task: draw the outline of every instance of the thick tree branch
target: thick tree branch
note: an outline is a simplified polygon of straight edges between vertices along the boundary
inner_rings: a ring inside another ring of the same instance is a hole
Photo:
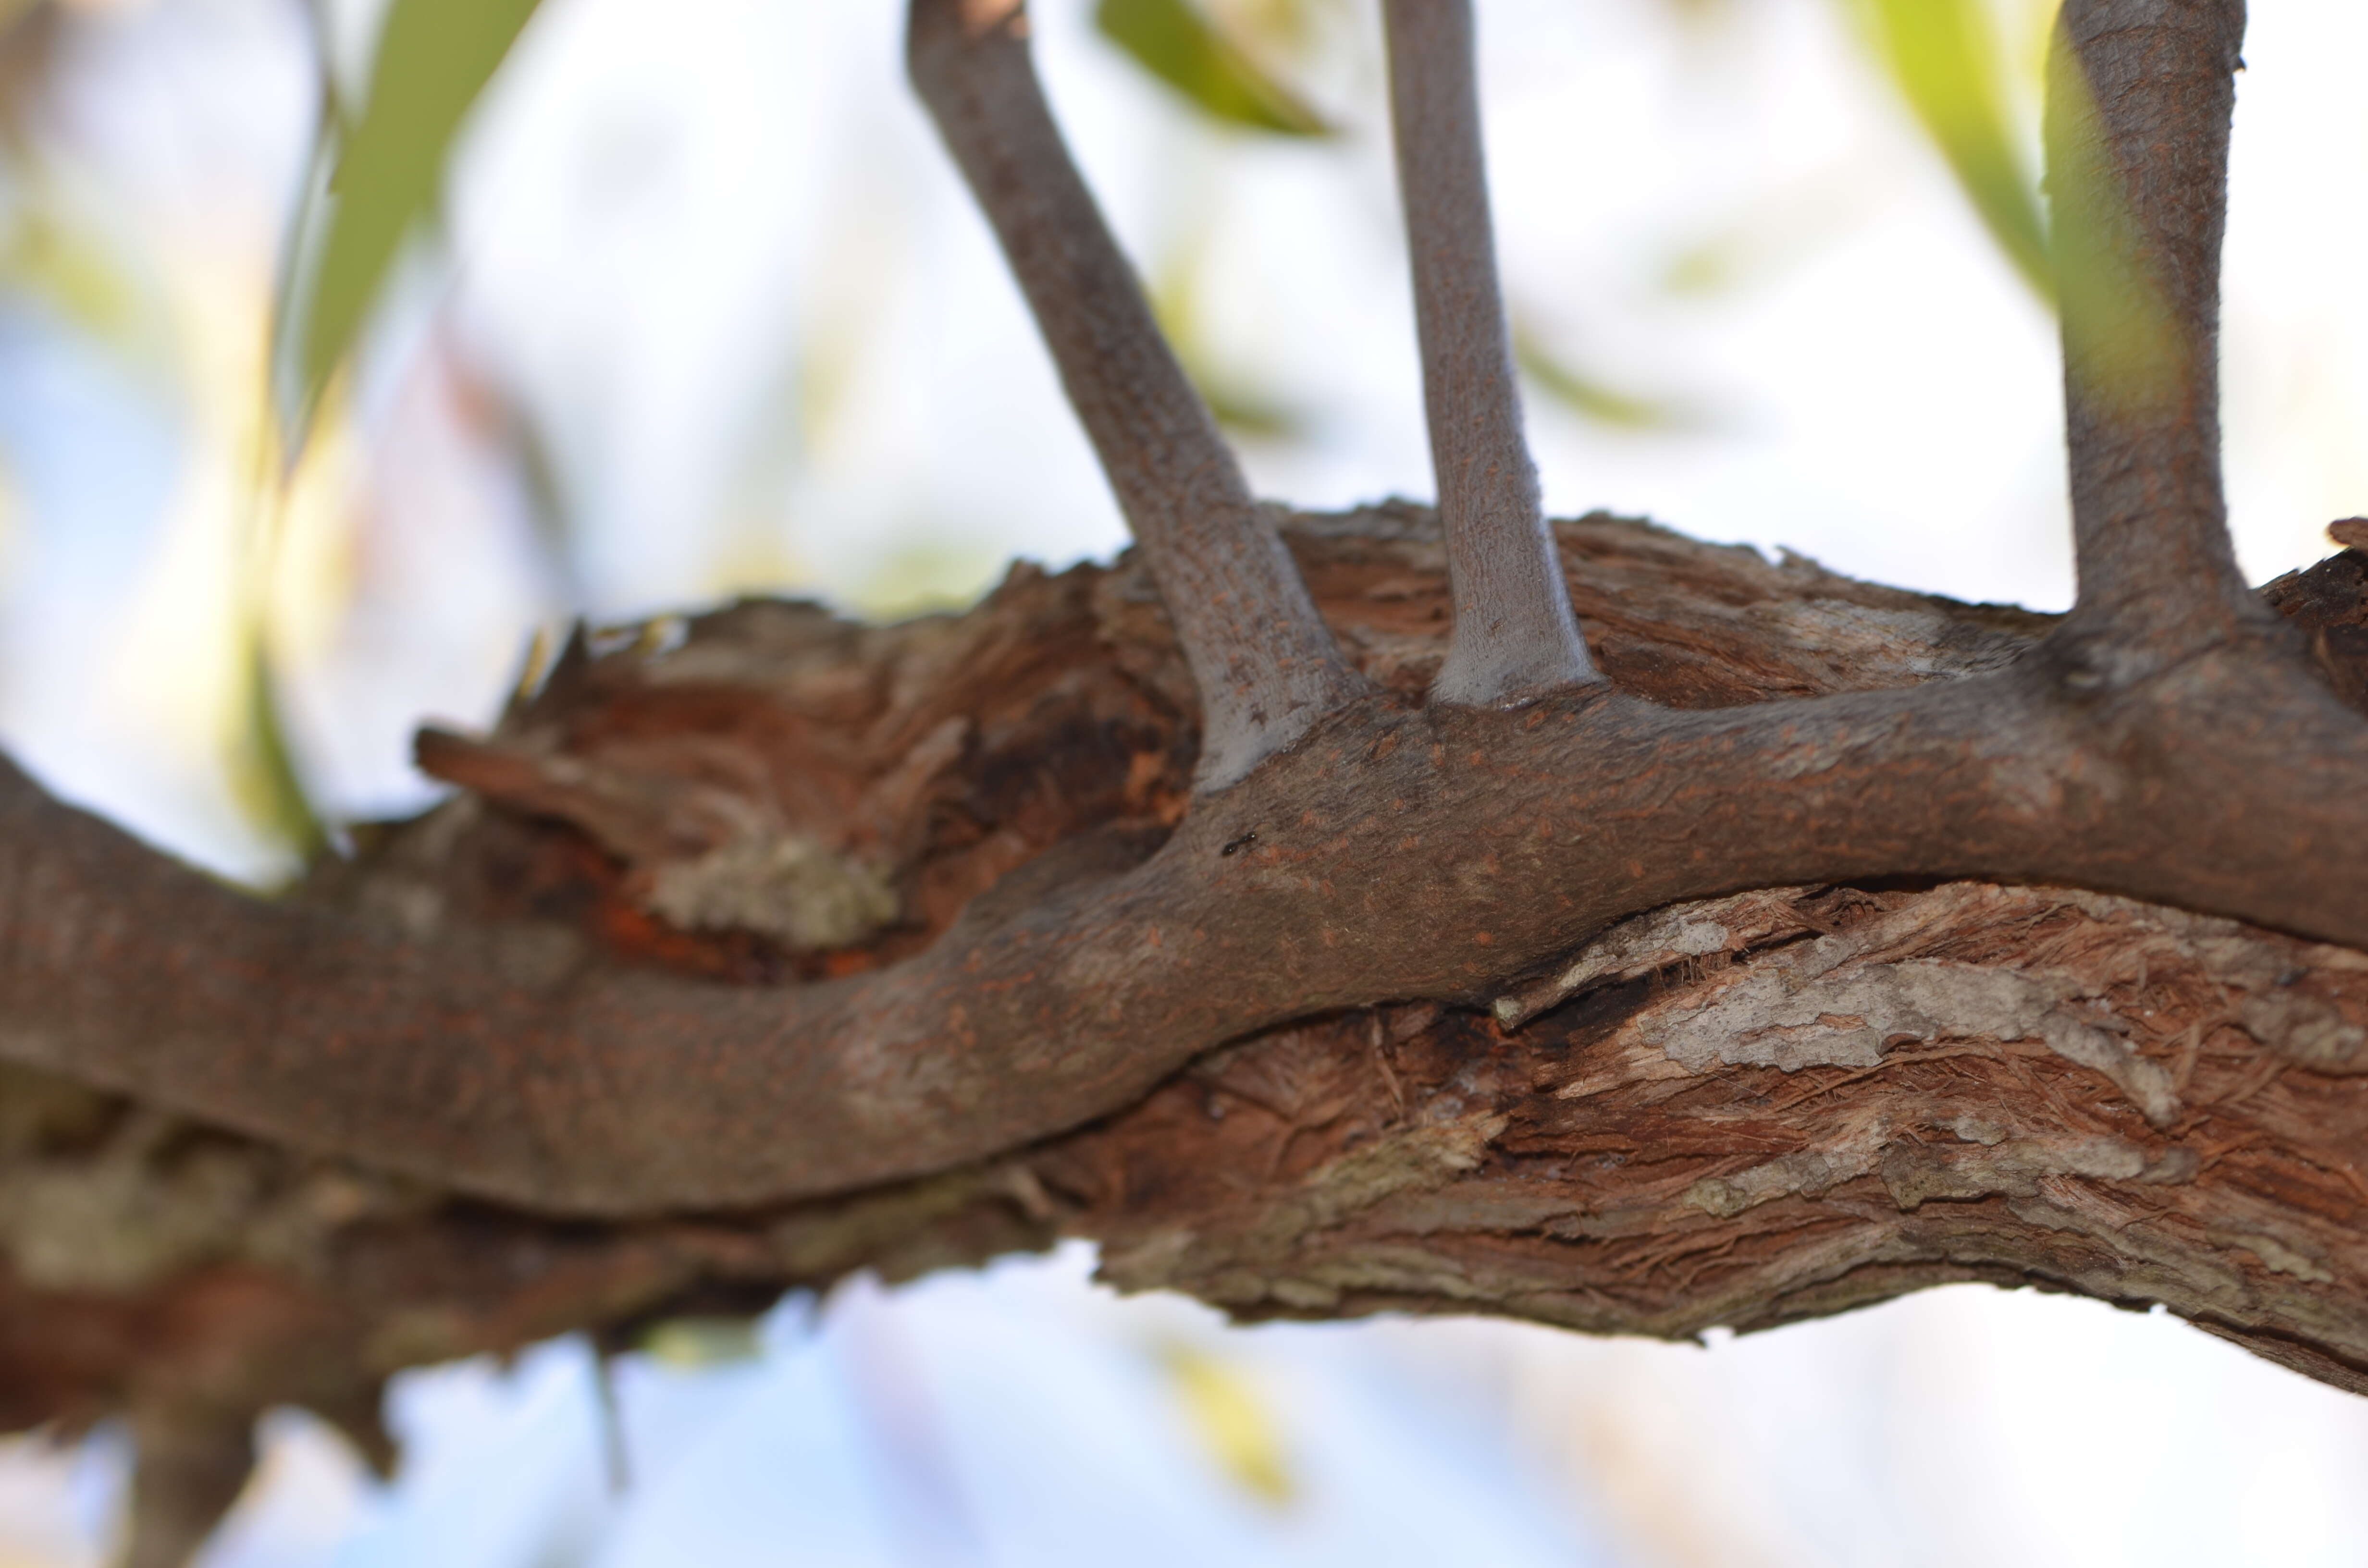
[[[1032,71],[1023,0],[912,0],[908,57],[914,82],[993,227],[1054,359],[1066,391],[1174,616],[1207,712],[1201,774],[1205,788],[1227,785],[1352,695],[1356,688],[1209,412],[1164,341],[1136,281],[1064,148]]]
[[[2171,653],[2260,624],[2257,605],[2237,569],[2225,523],[2217,403],[2218,284],[2233,86],[2245,18],[2243,0],[2067,0],[2060,15],[2050,70],[2046,134],[2065,353],[2066,409],[2080,620],[2108,636],[2123,658],[2142,648]]]
[[[1450,703],[1489,706],[1594,680],[1543,518],[1537,474],[1525,440],[1511,346],[1497,276],[1477,100],[1474,20],[1469,0],[1385,0],[1393,119],[1423,365],[1426,408],[1454,595],[1454,641],[1433,693]]]
[[[1539,525],[1492,270],[1464,3],[1390,0],[1393,82],[1445,540],[1405,507],[1309,522],[1297,540],[1360,667],[1352,672],[1158,333],[1044,110],[1014,0],[914,0],[912,71],[1002,242],[1141,542],[1169,622],[1137,573],[1022,574],[963,619],[867,632],[789,606],[738,606],[658,654],[570,654],[487,740],[424,734],[422,763],[474,791],[278,903],[241,897],[0,770],[0,1407],[28,1422],[128,1407],[143,1436],[143,1553],[170,1562],[236,1492],[251,1411],[297,1399],[370,1436],[372,1391],[395,1368],[586,1325],[613,1344],[663,1312],[752,1304],[866,1265],[893,1273],[1088,1234],[1121,1283],[1181,1286],[1246,1314],[1473,1309],[1667,1335],[1782,1323],[1952,1278],[2022,1281],[2159,1304],[2306,1374],[2368,1392],[2368,593],[2356,553],[2269,590],[2299,640],[2237,577],[2220,511],[2212,343],[2237,0],[2069,0],[2049,105],[2081,601],[2066,622],[1897,595],[1607,523],[1572,525],[1575,580]],[[1613,678],[1595,684],[1569,618],[1573,592]]]
[[[1095,1238],[1120,1283],[1189,1289],[1245,1315],[1475,1310],[1651,1335],[1770,1325],[1953,1278],[2034,1284],[2170,1309],[2310,1375],[2361,1388],[2368,1334],[2368,959],[2235,923],[2059,888],[1883,881],[1693,900],[1631,918],[1501,988],[1460,981],[1485,1008],[1402,1002],[1316,1014],[1228,1044],[1072,1132],[861,1192],[729,1212],[603,1221],[465,1200],[418,1160],[414,1179],[211,1131],[41,1073],[0,1068],[0,1418],[73,1425],[128,1406],[160,1423],[157,1518],[198,1518],[237,1447],[243,1412],[301,1402],[383,1450],[369,1411],[388,1372],[583,1328],[619,1346],[666,1315],[744,1311],[868,1266],[894,1279],[1073,1235]],[[654,964],[735,977],[751,1003],[778,1009],[814,976],[941,945],[960,909],[990,923],[1115,861],[1184,810],[1190,769],[1190,680],[1144,570],[1130,566],[1015,577],[974,613],[868,631],[798,607],[754,603],[695,621],[683,637],[568,661],[488,742],[438,741],[435,764],[483,790],[391,830],[273,914],[416,958],[499,952],[529,982],[576,971],[707,995]],[[1949,691],[2044,657],[2050,618],[1895,593],[1604,518],[1562,526],[1578,609],[1612,681],[1695,720],[1872,685]],[[1448,595],[1440,541],[1418,512],[1393,508],[1303,524],[1291,537],[1317,597],[1377,686],[1412,701],[1440,664]],[[2368,562],[2349,553],[2271,589],[2335,686],[2368,700]],[[60,883],[55,919],[79,925],[100,984],[143,985],[88,901]],[[1533,819],[1509,816],[1475,838],[1465,878],[1517,886]],[[233,1051],[303,1018],[254,974]],[[1370,921],[1387,958],[1429,914],[1422,887]],[[2211,836],[2214,810],[2174,797],[2138,804]],[[1678,778],[1643,824],[1692,809]],[[14,969],[7,1012],[44,1013]],[[150,886],[140,856],[95,869]],[[892,888],[886,914],[848,890]],[[1683,858],[1656,827],[1645,851]]]
[[[2276,647],[2226,645],[2128,686],[2101,685],[2048,642],[2000,670],[1908,687],[1684,711],[1600,690],[1512,711],[1415,708],[1388,693],[1343,710],[1235,790],[1201,801],[1147,860],[1140,839],[1087,841],[969,905],[920,950],[879,972],[760,991],[603,965],[536,932],[392,932],[331,909],[242,899],[10,778],[0,800],[0,1053],[230,1127],[542,1210],[622,1214],[754,1204],[947,1169],[1106,1114],[1222,1041],[1328,1010],[1409,997],[1482,1006],[1611,922],[1667,903],[1759,886],[1903,875],[2045,881],[2125,893],[2368,946],[2368,725]],[[634,828],[631,803],[657,786],[602,780],[571,759],[438,744],[430,762],[488,788],[582,801],[581,816],[625,846],[692,834],[661,815]],[[780,843],[710,836],[692,868],[651,895],[682,919],[740,923],[733,880],[790,874]],[[921,742],[976,722],[935,709]]]

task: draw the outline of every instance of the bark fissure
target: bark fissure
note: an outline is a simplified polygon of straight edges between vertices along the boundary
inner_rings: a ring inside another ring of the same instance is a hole
[[[2132,689],[2095,696],[2059,676],[2046,639],[2007,669],[1906,687],[1688,710],[1592,692],[1511,712],[1417,708],[1388,692],[1337,713],[1239,787],[1200,801],[1153,854],[1130,869],[1045,867],[1035,898],[988,900],[893,967],[775,991],[604,966],[538,932],[404,937],[313,905],[244,900],[12,778],[0,840],[0,1052],[247,1131],[540,1209],[612,1214],[755,1204],[857,1187],[980,1159],[1108,1113],[1221,1042],[1322,1011],[1414,997],[1485,1006],[1592,934],[1641,910],[1756,886],[1904,874],[2064,882],[2176,903],[2336,941],[2368,942],[2368,726],[2279,648],[2200,652]]]
[[[1606,1332],[1762,1328],[1956,1278],[2035,1285],[2169,1310],[2307,1375],[2368,1392],[2368,573],[2357,548],[2256,596],[2236,573],[2218,478],[2215,288],[2240,0],[2066,0],[2047,111],[2080,599],[2063,619],[1901,594],[1606,519],[1540,524],[1491,254],[1463,0],[1389,0],[1394,106],[1444,522],[1401,504],[1322,519],[1256,505],[1070,163],[1035,82],[1019,0],[912,0],[912,75],[994,228],[1141,546],[1140,562],[1013,577],[969,615],[865,630],[804,607],[746,603],[597,658],[580,641],[488,736],[422,735],[420,762],[469,792],[275,903],[222,888],[0,768],[0,1390],[26,1423],[128,1407],[159,1456],[137,1490],[159,1540],[202,1527],[246,1461],[245,1415],[278,1400],[309,1403],[381,1447],[366,1413],[390,1370],[580,1326],[616,1345],[665,1313],[751,1307],[862,1267],[896,1276],[1081,1234],[1121,1286],[1184,1288],[1245,1316],[1483,1310]]]
[[[318,1407],[374,1445],[372,1391],[391,1370],[586,1327],[619,1346],[671,1314],[741,1312],[866,1266],[895,1278],[1076,1235],[1099,1240],[1110,1278],[1192,1290],[1246,1317],[1477,1310],[1596,1330],[1673,1335],[1776,1325],[1952,1279],[2033,1285],[2168,1309],[2306,1374],[2358,1389],[2368,1340],[2368,955],[2219,918],[2061,887],[1872,882],[1772,886],[1633,915],[1513,987],[1472,987],[1472,1007],[1397,1000],[1305,1016],[1203,1054],[1073,1131],[855,1193],[731,1211],[587,1221],[199,1128],[48,1074],[13,1068],[0,1108],[0,1382],[11,1424],[79,1420],[130,1403],[153,1425],[235,1449],[245,1412],[289,1400]],[[1016,576],[971,615],[871,631],[801,608],[752,603],[696,621],[669,651],[575,657],[485,740],[445,743],[438,764],[484,789],[367,843],[294,902],[381,931],[517,946],[538,978],[589,968],[630,987],[682,970],[776,1006],[825,971],[881,965],[958,926],[965,905],[1038,906],[1044,889],[1136,860],[1180,812],[1193,762],[1188,674],[1139,566]],[[1576,600],[1613,679],[1701,719],[1873,678],[1960,687],[2050,634],[2045,618],[1901,595],[1603,518],[1561,527]],[[801,950],[777,923],[741,932],[666,924],[655,872],[748,832],[792,835],[880,868],[900,896],[902,924],[829,954]],[[1318,599],[1376,686],[1412,698],[1437,671],[1449,598],[1441,545],[1419,512],[1388,508],[1290,531]],[[2270,594],[2320,648],[2368,619],[2368,569],[2346,554]],[[2069,1018],[2112,1049],[2064,1051],[2049,1021]]]

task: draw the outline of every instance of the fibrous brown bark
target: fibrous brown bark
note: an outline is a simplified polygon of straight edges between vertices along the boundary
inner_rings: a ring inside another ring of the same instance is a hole
[[[1090,1235],[1120,1283],[1183,1287],[1245,1314],[1472,1309],[1656,1335],[1768,1325],[1958,1278],[2019,1281],[2161,1306],[2307,1374],[2368,1392],[2368,594],[2356,549],[2256,597],[2237,578],[2220,507],[2212,356],[2236,0],[2067,0],[2049,117],[2080,598],[2062,620],[1884,591],[1602,518],[1569,524],[1543,550],[1496,296],[1461,0],[1392,0],[1393,83],[1446,527],[1406,506],[1293,523],[1254,505],[1064,152],[1033,78],[1018,0],[912,0],[913,75],[998,235],[1143,547],[1133,565],[1015,576],[970,616],[868,631],[799,607],[752,604],[568,656],[487,738],[424,734],[422,764],[471,792],[275,903],[239,897],[0,773],[0,1060],[16,1064],[0,1151],[0,1383],[24,1421],[128,1406],[158,1458],[137,1491],[159,1539],[182,1540],[225,1499],[246,1411],[297,1398],[369,1431],[369,1392],[392,1369],[583,1325],[613,1343],[653,1316]],[[1569,596],[1598,655],[1534,665]]]
[[[1873,876],[1983,877],[2075,884],[2216,912],[2327,939],[2368,945],[2368,726],[2267,635],[2121,681],[2052,637],[1964,679],[1718,708],[1674,708],[1628,689],[1501,711],[1423,708],[1388,689],[1341,711],[1240,787],[1198,799],[1157,848],[1104,838],[964,914],[895,968],[759,994],[588,964],[537,940],[470,932],[399,933],[310,907],[241,900],[18,783],[0,803],[0,1053],[279,1140],[546,1210],[607,1214],[734,1206],[848,1189],[979,1159],[1107,1113],[1224,1041],[1326,1010],[1411,997],[1479,1006],[1611,922],[1673,902],[1760,886]],[[476,754],[437,741],[422,754],[432,767],[480,786],[578,794],[612,835],[701,844],[718,858],[665,884],[691,917],[770,869],[764,823],[730,796],[728,763],[671,801],[660,784],[538,770],[530,748]],[[882,818],[899,783],[833,806]],[[958,748],[962,721],[931,713],[928,731]]]
[[[12,1069],[0,1135],[0,1387],[9,1425],[79,1421],[127,1404],[190,1425],[288,1400],[320,1407],[370,1440],[370,1392],[391,1370],[585,1328],[617,1345],[670,1313],[743,1311],[867,1266],[894,1278],[1075,1235],[1100,1240],[1110,1278],[1193,1290],[1244,1315],[1462,1310],[1659,1335],[1776,1324],[1955,1278],[2031,1283],[2169,1308],[2312,1375],[2360,1388],[2368,1335],[2368,960],[2353,950],[2090,892],[1887,879],[1768,888],[1646,912],[1460,1006],[1390,1001],[1306,1015],[1229,1044],[1073,1131],[834,1198],[590,1222],[207,1128],[51,1074]],[[893,971],[984,903],[1034,907],[1048,889],[1167,833],[1186,806],[1195,748],[1188,674],[1140,562],[1048,576],[1024,569],[969,615],[866,630],[807,607],[756,602],[571,656],[487,738],[427,744],[433,765],[473,788],[425,819],[365,834],[363,852],[290,896],[291,915],[506,949],[546,967],[781,1001],[823,974]],[[1560,526],[1573,594],[1605,671],[1626,690],[1695,714],[1858,689],[1966,683],[2029,656],[2051,619],[1884,590],[1605,517]],[[1381,688],[1418,693],[1444,656],[1445,555],[1428,513],[1401,506],[1298,522],[1286,532],[1336,632]],[[2333,684],[2368,691],[2368,559],[2348,552],[2271,588]]]

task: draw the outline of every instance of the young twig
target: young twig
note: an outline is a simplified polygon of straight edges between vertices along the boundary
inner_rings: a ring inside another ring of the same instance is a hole
[[[1254,504],[1235,460],[1161,335],[1136,280],[1065,150],[1030,63],[1027,13],[1021,0],[914,0],[909,13],[908,62],[916,88],[996,232],[1135,537],[1146,553],[1197,682],[1204,708],[1200,788],[1229,785],[1362,687],[1342,663],[1271,523]]]
[[[2067,435],[2078,581],[2078,624],[2125,645],[2187,645],[2262,621],[2264,612],[2240,575],[2226,528],[2217,408],[2217,296],[2233,86],[2245,18],[2244,0],[2066,0],[2050,63],[2046,134],[2066,369]]]
[[[1395,152],[1415,291],[1429,428],[1451,570],[1455,621],[1451,651],[1431,689],[1442,700],[1467,705],[1498,704],[1596,678],[1577,625],[1543,510],[1536,472],[1525,441],[1509,336],[1497,274],[1475,89],[1474,24],[1469,0],[1385,0]]]

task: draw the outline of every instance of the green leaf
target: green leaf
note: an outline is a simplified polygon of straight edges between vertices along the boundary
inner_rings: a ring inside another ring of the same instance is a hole
[[[1541,391],[1569,411],[1595,424],[1629,431],[1670,433],[1699,427],[1706,422],[1698,412],[1666,400],[1619,389],[1605,379],[1571,364],[1566,358],[1549,351],[1532,334],[1517,324],[1513,333],[1515,358],[1520,370]]]
[[[2036,185],[2008,130],[2003,74],[1991,30],[1978,10],[1980,0],[1857,0],[1880,62],[1939,149],[1995,241],[2037,295],[2053,301],[2055,285]]]
[[[392,0],[375,53],[366,103],[338,153],[328,188],[327,227],[300,308],[292,312],[295,336],[289,358],[298,381],[297,426],[301,431],[330,378],[351,351],[404,242],[436,206],[450,142],[535,8],[537,0]]]
[[[722,1317],[685,1317],[665,1320],[652,1326],[643,1336],[641,1347],[655,1360],[671,1367],[689,1369],[754,1361],[763,1358],[763,1346],[757,1320]]]
[[[0,243],[0,289],[38,300],[67,322],[94,337],[118,345],[131,345],[146,324],[139,290],[94,233],[71,223],[47,194],[36,191],[29,199],[22,197]]]
[[[1304,411],[1264,395],[1253,388],[1227,383],[1186,367],[1212,415],[1223,428],[1239,436],[1274,441],[1296,441],[1307,436],[1311,422]]]
[[[1218,30],[1190,0],[1099,0],[1094,17],[1099,29],[1145,70],[1180,93],[1201,111],[1223,122],[1280,134],[1311,137],[1330,135],[1333,128],[1298,97],[1264,72]]]
[[[260,604],[249,608],[241,629],[242,699],[247,723],[231,738],[227,760],[232,796],[258,828],[294,855],[301,868],[317,858],[327,842],[327,830],[307,790],[287,731],[284,692],[271,657]]]
[[[1304,437],[1312,423],[1307,414],[1225,368],[1207,329],[1203,306],[1212,230],[1205,222],[1195,222],[1170,252],[1152,281],[1149,293],[1155,317],[1188,378],[1221,426],[1235,435],[1286,442]]]

